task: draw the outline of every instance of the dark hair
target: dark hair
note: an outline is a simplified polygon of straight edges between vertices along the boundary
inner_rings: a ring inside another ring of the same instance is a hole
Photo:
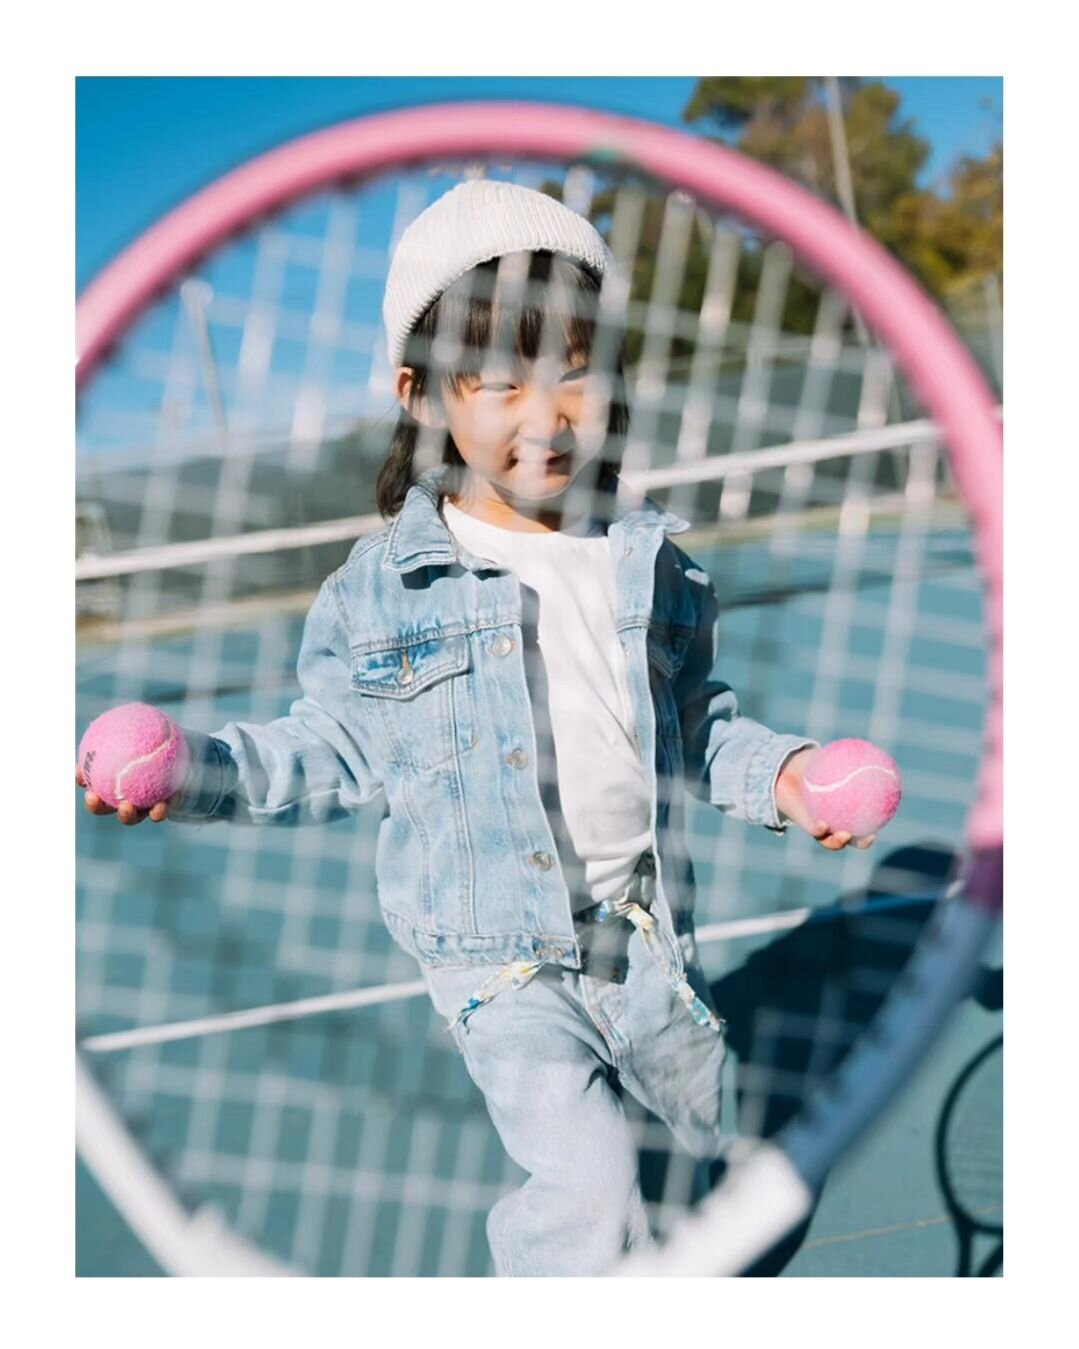
[[[528,255],[527,284],[529,297],[552,286],[561,288],[565,301],[555,307],[528,299],[520,305],[494,305],[494,294],[501,258],[482,263],[453,283],[418,319],[409,334],[401,364],[414,371],[410,400],[412,406],[428,394],[439,398],[441,384],[458,393],[461,383],[479,371],[485,351],[494,346],[530,361],[540,353],[545,321],[554,316],[560,324],[564,357],[590,353],[596,333],[600,278],[578,262],[548,251],[534,251]],[[398,514],[416,477],[414,461],[421,430],[420,424],[409,412],[402,409],[377,481],[377,505],[384,519]],[[598,464],[596,491],[614,492],[629,415],[624,394],[621,338],[607,365],[613,377],[606,442]],[[444,490],[454,494],[463,483],[466,465],[447,429],[443,434],[440,462],[450,467]],[[453,359],[444,365],[437,363],[438,334],[454,334]]]

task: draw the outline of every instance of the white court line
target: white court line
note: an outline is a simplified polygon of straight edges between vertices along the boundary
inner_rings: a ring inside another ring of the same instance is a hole
[[[346,1010],[414,997],[426,992],[426,984],[420,980],[365,988],[191,1020],[90,1037],[80,1042],[80,1049],[98,1052],[105,1052],[247,1028],[339,1010]]]
[[[80,1049],[97,1053],[110,1052],[258,1026],[336,1011],[347,1010],[420,996],[426,992],[426,982],[419,980],[364,988],[190,1020],[92,1036],[80,1042]],[[797,928],[809,921],[825,921],[838,917],[878,913],[891,909],[932,902],[938,896],[919,895],[890,898],[852,908],[832,906],[826,909],[801,908],[755,918],[742,919],[707,925],[697,930],[696,939],[699,944],[765,934]]]

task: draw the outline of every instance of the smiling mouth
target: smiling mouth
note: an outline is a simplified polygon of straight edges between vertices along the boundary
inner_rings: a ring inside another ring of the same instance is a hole
[[[571,460],[571,452],[567,451],[560,454],[550,454],[543,460],[530,460],[518,458],[514,461],[515,465],[520,465],[525,467],[540,466],[545,467],[562,466]]]

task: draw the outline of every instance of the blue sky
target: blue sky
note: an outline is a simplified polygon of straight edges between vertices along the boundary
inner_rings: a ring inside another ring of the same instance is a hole
[[[81,78],[76,83],[77,281],[80,290],[98,270],[164,212],[236,164],[287,139],[352,116],[443,99],[520,97],[575,103],[678,126],[697,77],[450,77],[276,78]],[[1000,121],[982,105],[987,100],[1000,109],[1003,83],[998,77],[882,77],[903,96],[902,110],[934,150],[925,177],[930,181],[941,176],[960,153],[984,153]]]

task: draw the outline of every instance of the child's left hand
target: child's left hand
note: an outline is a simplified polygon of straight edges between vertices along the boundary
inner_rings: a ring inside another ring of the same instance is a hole
[[[833,832],[826,821],[814,820],[805,808],[802,790],[802,780],[806,761],[813,751],[806,749],[797,752],[785,764],[777,780],[775,793],[776,803],[781,813],[816,839],[821,846],[829,850],[838,851],[853,843],[856,848],[866,849],[876,840],[876,833],[862,838],[856,838],[848,832]]]

